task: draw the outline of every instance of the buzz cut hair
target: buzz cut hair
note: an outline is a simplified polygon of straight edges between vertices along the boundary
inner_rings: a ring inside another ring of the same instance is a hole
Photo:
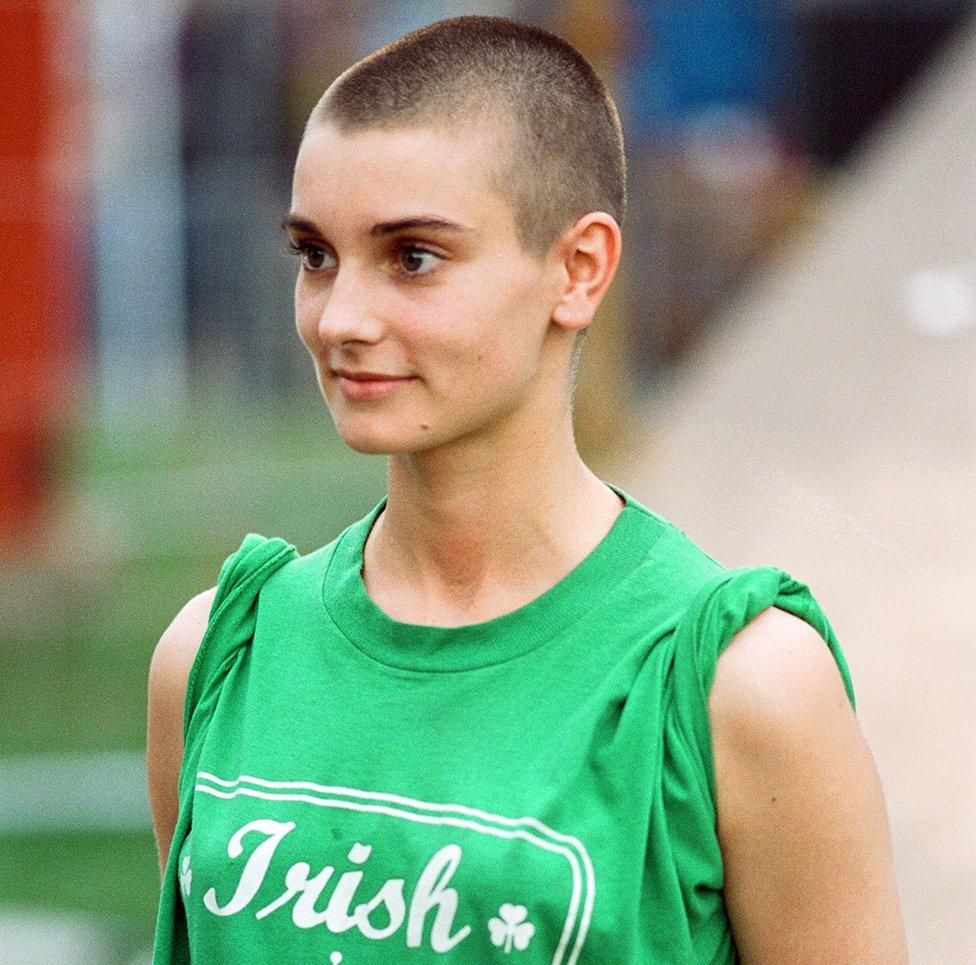
[[[370,129],[465,125],[498,133],[500,151],[489,166],[489,186],[512,205],[518,240],[525,251],[542,258],[563,231],[591,210],[606,212],[622,225],[626,200],[626,165],[619,113],[607,87],[581,53],[572,45],[547,31],[502,17],[464,16],[439,21],[400,37],[351,66],[331,84],[311,113],[306,130],[317,124],[331,124],[344,134]]]

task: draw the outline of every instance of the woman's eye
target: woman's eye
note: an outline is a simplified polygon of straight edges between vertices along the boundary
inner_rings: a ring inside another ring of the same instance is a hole
[[[325,248],[306,242],[296,243],[290,242],[288,246],[293,253],[301,257],[302,268],[310,272],[316,272],[326,268],[335,267],[333,257]]]
[[[425,249],[414,246],[406,246],[399,251],[398,258],[399,267],[407,274],[414,275],[426,274],[434,270],[442,259],[436,254]]]

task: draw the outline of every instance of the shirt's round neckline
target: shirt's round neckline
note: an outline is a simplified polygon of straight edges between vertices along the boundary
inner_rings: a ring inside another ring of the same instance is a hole
[[[401,622],[390,617],[369,596],[362,577],[363,551],[369,532],[388,501],[385,496],[368,515],[345,530],[338,542],[323,579],[322,600],[332,620],[353,645],[378,662],[408,670],[437,672],[470,670],[497,664],[525,654],[570,625],[595,604],[606,598],[607,592],[637,566],[663,528],[663,522],[614,484],[605,483],[625,501],[607,534],[573,570],[537,598],[512,611],[486,621],[454,627],[444,627]]]

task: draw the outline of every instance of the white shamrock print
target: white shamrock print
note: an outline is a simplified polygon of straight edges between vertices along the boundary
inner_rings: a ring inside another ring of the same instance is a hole
[[[527,916],[526,906],[503,903],[499,910],[499,917],[490,919],[488,923],[492,943],[500,948],[503,944],[506,955],[511,952],[513,945],[518,950],[526,949],[534,934],[535,928],[533,924],[525,920]]]
[[[180,885],[184,895],[188,897],[190,895],[192,872],[190,868],[190,858],[187,854],[183,859],[181,869],[179,876]]]

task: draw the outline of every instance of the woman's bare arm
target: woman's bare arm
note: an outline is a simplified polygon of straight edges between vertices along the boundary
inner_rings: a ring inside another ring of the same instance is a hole
[[[206,629],[216,588],[211,588],[193,598],[183,607],[163,634],[155,648],[149,669],[147,721],[147,766],[148,788],[161,871],[164,870],[178,814],[178,778],[183,754],[183,708],[188,675]]]
[[[829,648],[812,627],[799,618],[771,606],[738,633],[719,658],[709,700],[716,774],[718,834],[725,866],[724,895],[739,952],[744,962],[875,962],[887,965],[908,960],[891,852],[887,815],[879,777]]]

